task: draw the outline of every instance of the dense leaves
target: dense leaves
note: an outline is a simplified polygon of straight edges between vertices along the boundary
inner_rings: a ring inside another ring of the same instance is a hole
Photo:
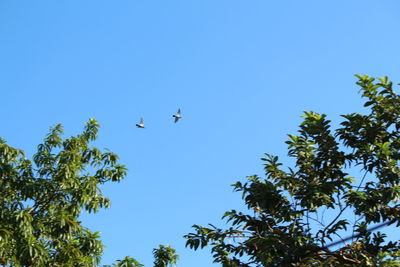
[[[114,267],[141,267],[145,266],[141,264],[136,260],[135,259],[128,256],[125,257],[125,258],[121,260],[117,260],[117,263],[112,265]],[[107,267],[109,266],[105,266],[103,267]]]
[[[215,262],[220,262],[224,266],[373,266],[393,266],[399,258],[399,244],[394,240],[387,240],[385,233],[368,231],[368,227],[380,223],[399,225],[400,170],[398,164],[400,157],[400,97],[392,90],[392,83],[385,77],[377,80],[367,76],[357,76],[362,95],[366,100],[365,105],[370,113],[366,115],[355,113],[344,115],[340,128],[332,130],[330,121],[323,115],[312,112],[306,112],[297,135],[289,135],[288,146],[288,156],[295,159],[295,167],[283,169],[278,157],[267,154],[263,160],[265,168],[265,178],[251,175],[246,183],[238,182],[233,185],[235,191],[241,192],[246,205],[251,212],[248,214],[234,210],[227,212],[223,216],[232,226],[227,229],[221,229],[210,224],[208,227],[194,225],[194,232],[186,235],[188,247],[195,249],[210,246]],[[349,242],[339,242],[339,246],[329,246],[330,242],[343,239],[342,234],[353,234]],[[359,177],[351,177],[349,173],[360,173]],[[329,213],[335,216],[324,216]]]
[[[87,124],[83,133],[75,137],[62,139],[62,126],[58,125],[51,129],[43,143],[39,145],[37,151],[32,160],[27,159],[22,151],[7,145],[4,139],[0,139],[0,265],[9,266],[94,266],[98,264],[103,249],[98,232],[93,232],[83,226],[79,220],[80,211],[96,212],[101,208],[108,208],[111,202],[102,193],[98,186],[108,181],[119,182],[126,174],[126,168],[118,163],[118,156],[110,151],[103,152],[96,148],[90,146],[90,142],[96,140],[99,126],[95,120],[91,119]]]
[[[166,267],[176,265],[177,261],[178,261],[179,257],[176,253],[175,249],[171,248],[169,245],[167,246],[160,245],[158,248],[153,249],[153,254],[155,259],[154,263],[154,267]]]
[[[168,246],[161,245],[157,248],[153,249],[154,263],[153,267],[168,267],[175,266],[179,258],[179,257],[176,253],[175,249],[171,248],[169,244]],[[137,260],[128,256],[121,260],[117,260],[117,262],[112,265],[105,265],[102,267],[142,267],[145,265],[140,264]]]

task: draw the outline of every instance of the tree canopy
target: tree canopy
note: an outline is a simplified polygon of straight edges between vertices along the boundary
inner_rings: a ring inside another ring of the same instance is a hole
[[[119,182],[126,174],[126,168],[118,163],[118,156],[110,151],[101,151],[89,144],[97,138],[99,124],[95,120],[90,119],[81,135],[65,139],[61,137],[63,130],[60,124],[52,128],[42,144],[40,144],[32,160],[28,159],[21,150],[8,146],[4,139],[0,139],[0,264],[15,266],[94,266],[98,264],[103,251],[103,246],[98,232],[93,232],[82,225],[78,218],[82,210],[93,212],[109,207],[109,199],[102,194],[99,185],[109,182]]]
[[[288,144],[288,156],[294,159],[294,166],[284,168],[278,157],[268,154],[263,158],[265,173],[265,178],[256,175],[248,177],[246,182],[238,182],[233,185],[234,191],[242,193],[242,197],[249,211],[243,212],[232,210],[225,213],[223,217],[230,224],[230,228],[222,229],[211,224],[207,227],[194,225],[194,232],[185,236],[189,248],[196,249],[210,245],[214,261],[226,266],[374,266],[393,266],[395,260],[400,260],[399,243],[380,231],[372,232],[367,228],[380,223],[399,225],[400,170],[398,163],[400,156],[400,97],[394,91],[392,82],[386,77],[377,80],[371,77],[356,75],[358,79],[357,84],[360,88],[368,110],[367,114],[352,113],[342,116],[343,120],[337,129],[332,129],[331,122],[326,115],[313,112],[305,112],[297,135],[289,135]],[[353,236],[347,243],[344,237],[349,234]],[[338,245],[334,246],[329,245],[335,240],[339,240]],[[349,173],[357,173],[361,174],[352,178]],[[335,215],[328,218],[327,213]]]
[[[386,77],[376,79],[366,76],[357,76],[367,114],[352,113],[344,115],[339,127],[333,129],[332,124],[325,114],[305,112],[297,134],[288,136],[288,156],[294,159],[294,165],[285,168],[277,156],[266,154],[263,158],[265,177],[255,175],[247,177],[247,181],[233,184],[234,191],[240,192],[248,210],[244,212],[233,210],[226,212],[223,217],[231,226],[225,229],[211,224],[207,227],[194,225],[194,232],[186,235],[187,246],[196,250],[210,245],[214,261],[228,267],[273,266],[392,266],[400,261],[399,242],[382,232],[381,226],[400,226],[400,169],[398,162],[400,158],[400,96],[394,92],[392,82]],[[97,138],[99,124],[91,118],[80,135],[62,139],[63,128],[60,124],[52,128],[31,159],[27,159],[23,151],[9,146],[4,139],[0,139],[0,266],[98,266],[103,252],[103,246],[98,232],[94,232],[82,225],[79,216],[83,210],[95,213],[101,208],[109,208],[110,200],[102,194],[99,186],[107,182],[118,182],[126,176],[127,168],[119,163],[118,156],[107,149],[103,151],[89,145]],[[173,247],[162,245],[153,250],[155,267],[175,266],[179,257]],[[131,257],[126,257],[111,266],[144,266]]]
[[[165,246],[163,245],[159,245],[159,247],[153,249],[154,263],[153,267],[171,267],[176,265],[179,258],[179,256],[173,248],[169,245]],[[142,267],[144,266],[135,259],[128,256],[121,260],[117,260],[116,264],[110,265],[106,265],[102,267]]]
[[[124,165],[119,164],[117,155],[108,150],[103,151],[89,145],[97,138],[99,125],[94,119],[90,119],[81,135],[64,139],[62,138],[63,130],[61,123],[52,128],[43,143],[39,145],[37,151],[33,156],[33,160],[29,160],[21,150],[8,146],[4,139],[0,139],[0,266],[72,266],[87,267],[98,266],[103,252],[103,246],[98,232],[93,232],[82,225],[78,218],[82,211],[96,212],[101,208],[109,208],[110,200],[102,194],[99,186],[107,182],[118,182],[126,176],[127,170]],[[174,249],[169,246],[161,245],[153,250],[155,267],[166,267],[176,265],[179,257]],[[144,266],[135,259],[128,256],[109,266],[136,267]]]
[[[179,257],[176,253],[175,249],[171,248],[170,245],[165,246],[161,245],[157,248],[153,249],[153,254],[155,259],[154,263],[154,267],[166,267],[176,265],[177,261],[178,261]]]

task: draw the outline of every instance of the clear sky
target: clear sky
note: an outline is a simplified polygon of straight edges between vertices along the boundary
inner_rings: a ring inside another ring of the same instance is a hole
[[[191,231],[192,224],[218,223],[224,211],[243,208],[240,194],[232,193],[231,184],[250,175],[263,173],[260,158],[265,152],[286,157],[286,133],[295,133],[303,110],[325,113],[337,124],[340,114],[363,111],[353,74],[387,75],[396,83],[400,82],[399,66],[400,58],[400,1],[338,0],[334,1],[200,0],[141,1],[135,0],[47,0],[23,1],[1,0],[0,5],[0,77],[1,115],[0,136],[6,139],[9,145],[25,150],[28,155],[32,154],[50,127],[60,122],[65,126],[66,137],[80,133],[89,117],[95,118],[102,126],[97,146],[117,153],[130,172],[123,182],[102,187],[112,201],[111,209],[82,217],[85,226],[101,232],[103,243],[107,246],[102,262],[107,265],[127,255],[134,257],[147,266],[152,266],[152,249],[160,244],[171,244],[181,256],[179,267],[211,267],[212,257],[207,251],[195,252],[184,248],[185,240],[181,237]],[[182,109],[183,120],[174,125],[172,115],[178,108]],[[142,116],[145,120],[147,129],[137,129],[135,125]]]

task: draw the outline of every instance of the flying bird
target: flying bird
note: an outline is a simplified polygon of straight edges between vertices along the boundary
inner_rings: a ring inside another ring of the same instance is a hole
[[[178,120],[182,117],[181,115],[181,111],[179,108],[177,112],[175,115],[172,116],[176,119],[174,121],[175,123],[179,121]]]
[[[144,125],[144,121],[142,117],[140,120],[140,123],[139,123],[135,125],[139,128],[145,128]]]

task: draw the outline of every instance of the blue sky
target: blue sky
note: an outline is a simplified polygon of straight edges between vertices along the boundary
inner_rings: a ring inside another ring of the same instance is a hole
[[[106,247],[103,263],[110,263],[127,255],[134,257],[147,266],[152,264],[152,249],[160,244],[171,244],[181,256],[180,266],[202,267],[211,266],[212,258],[207,251],[194,252],[184,248],[185,240],[181,237],[191,231],[192,224],[218,223],[224,211],[243,208],[239,194],[233,194],[230,185],[248,175],[263,173],[260,158],[265,152],[286,157],[286,134],[296,132],[303,110],[325,113],[337,124],[340,114],[363,111],[353,74],[387,75],[396,83],[400,82],[399,68],[400,56],[399,18],[400,5],[399,1],[300,1],[174,0],[168,1],[100,0],[20,1],[2,0],[0,5],[0,84],[2,121],[0,134],[10,145],[23,149],[30,156],[51,126],[62,122],[67,136],[79,133],[88,119],[93,116],[102,126],[96,146],[107,148],[118,154],[130,173],[122,183],[104,186],[104,193],[112,199],[112,207],[108,210],[82,217],[85,225],[100,232]],[[172,123],[172,115],[178,108],[182,109],[183,119],[177,124]],[[137,129],[134,124],[143,116],[147,129]]]

